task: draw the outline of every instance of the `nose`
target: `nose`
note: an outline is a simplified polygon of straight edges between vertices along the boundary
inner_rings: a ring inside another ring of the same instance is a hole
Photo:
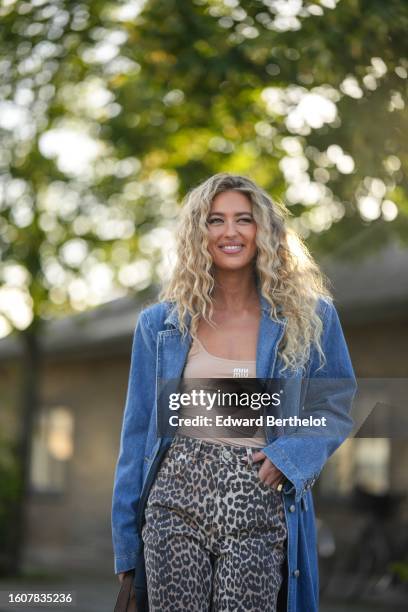
[[[225,237],[229,238],[233,238],[238,234],[236,224],[235,219],[225,220],[225,226],[224,224],[225,231],[224,233]]]

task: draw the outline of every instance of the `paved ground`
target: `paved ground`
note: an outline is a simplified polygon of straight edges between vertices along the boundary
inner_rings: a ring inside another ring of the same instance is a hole
[[[83,577],[51,580],[26,580],[22,581],[10,580],[6,581],[0,580],[0,591],[2,595],[0,607],[0,612],[18,611],[27,612],[33,610],[33,612],[50,612],[56,610],[63,610],[67,612],[113,612],[114,606],[119,588],[119,582],[115,576],[111,576],[101,580],[93,578],[84,579]],[[11,591],[30,592],[30,590],[37,592],[44,591],[50,593],[72,593],[75,603],[74,605],[55,606],[23,605],[19,606],[15,605],[6,605],[3,603],[4,591]]]
[[[114,606],[119,588],[119,584],[115,576],[109,576],[104,579],[92,577],[68,577],[64,579],[57,576],[53,578],[31,579],[26,578],[19,580],[0,580],[0,612],[8,612],[20,610],[22,612],[51,612],[64,610],[68,612],[113,612]],[[22,604],[18,606],[2,603],[7,600],[6,594],[10,591],[30,592],[30,590],[37,592],[72,592],[75,598],[76,604],[70,606],[50,607]],[[393,612],[403,612],[406,608],[399,606],[394,602],[379,604],[372,602],[364,604],[358,603],[350,603],[322,602],[320,612],[389,612],[391,608]]]

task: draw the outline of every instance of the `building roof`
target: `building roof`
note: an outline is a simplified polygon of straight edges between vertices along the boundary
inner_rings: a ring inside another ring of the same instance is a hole
[[[393,244],[364,259],[354,262],[347,259],[326,260],[321,265],[331,281],[336,304],[343,324],[349,325],[374,322],[380,320],[404,317],[408,316],[408,250]],[[110,354],[129,353],[131,340],[140,310],[156,300],[157,288],[139,296],[128,296],[108,302],[89,311],[48,322],[42,342],[45,353],[56,357],[61,356],[83,357],[87,355],[96,356],[106,356],[107,347]],[[17,337],[13,335],[0,340],[0,360],[15,357],[21,354],[21,347]]]
[[[46,354],[50,354],[54,356],[70,354],[74,357],[100,354],[106,356],[105,348],[109,347],[109,354],[128,352],[140,310],[153,301],[144,295],[143,299],[137,296],[128,296],[107,302],[91,310],[51,321],[46,324],[41,340],[41,344]],[[21,354],[21,347],[15,334],[0,340],[0,360],[9,357],[15,357]]]
[[[342,261],[338,256],[335,261],[331,260],[321,265],[331,281],[336,305],[344,322],[349,324],[394,318],[408,315],[408,249],[393,243],[384,248],[362,259],[355,261],[346,258]]]

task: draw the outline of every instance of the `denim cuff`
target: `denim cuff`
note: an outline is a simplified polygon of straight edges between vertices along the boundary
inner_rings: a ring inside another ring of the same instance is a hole
[[[262,450],[271,462],[279,469],[289,482],[285,483],[284,488],[284,494],[291,494],[295,493],[295,501],[299,502],[305,490],[304,483],[304,479],[301,473],[282,448],[278,446],[274,443],[262,449]]]
[[[125,555],[114,555],[114,573],[116,574],[130,570],[136,568],[138,563],[140,560],[140,553],[141,543],[138,537],[134,550]]]

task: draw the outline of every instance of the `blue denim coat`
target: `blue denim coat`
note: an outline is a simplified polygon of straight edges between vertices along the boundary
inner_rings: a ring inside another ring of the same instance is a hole
[[[318,576],[315,521],[311,489],[327,459],[349,434],[352,427],[350,412],[356,384],[350,358],[335,307],[330,300],[320,299],[317,308],[323,323],[322,347],[327,361],[322,368],[316,348],[312,348],[305,375],[296,370],[279,372],[283,365],[278,354],[278,345],[285,331],[286,320],[283,316],[277,321],[271,320],[268,302],[260,295],[262,313],[258,337],[256,369],[258,378],[284,378],[291,381],[288,396],[289,400],[283,408],[284,416],[311,414],[316,417],[326,416],[329,427],[326,435],[313,431],[307,435],[292,430],[279,432],[265,427],[266,445],[262,450],[273,463],[286,477],[283,494],[288,533],[286,574],[280,598],[280,608],[289,612],[313,612],[318,610]],[[162,459],[171,442],[171,438],[157,436],[156,400],[159,379],[176,379],[181,377],[191,343],[191,335],[183,337],[178,328],[177,310],[170,302],[162,302],[143,310],[140,314],[134,335],[128,386],[112,499],[112,526],[115,574],[135,568],[135,584],[140,610],[147,610],[146,581],[141,533],[146,501]],[[314,390],[311,381],[319,384]],[[340,385],[332,384],[335,380],[341,381]]]

